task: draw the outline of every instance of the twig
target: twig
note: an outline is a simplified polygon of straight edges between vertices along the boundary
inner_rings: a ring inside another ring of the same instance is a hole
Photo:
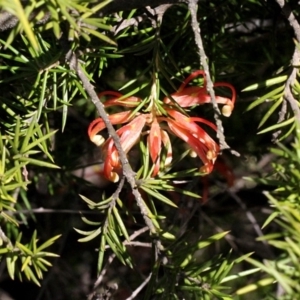
[[[94,215],[94,214],[98,215],[102,213],[98,211],[93,211],[83,210],[85,211],[80,210],[64,209],[53,209],[41,207],[33,209],[24,209],[16,211],[9,211],[9,212],[11,215],[20,214],[33,214],[31,213],[38,214],[84,214],[89,214]],[[7,213],[8,213],[8,211],[3,211]]]
[[[278,123],[282,121],[286,110],[285,106],[286,101],[288,102],[294,114],[297,121],[300,122],[300,110],[298,105],[298,101],[294,97],[292,93],[292,87],[296,79],[297,73],[297,68],[300,64],[300,52],[296,45],[293,55],[291,63],[291,67],[289,75],[285,85],[284,92],[284,100],[282,108],[279,117]],[[289,5],[283,0],[275,0],[281,8],[284,15],[289,22],[294,31],[294,34],[298,43],[300,43],[300,26],[291,9]],[[278,131],[273,134],[273,141],[276,141],[280,131]]]
[[[285,4],[285,0],[276,0],[276,1],[281,8],[284,15],[286,17],[294,31],[297,41],[300,42],[300,26],[292,11],[290,7],[286,2]]]
[[[122,176],[121,180],[120,180],[117,188],[111,197],[112,201],[111,199],[108,210],[106,217],[106,219],[103,226],[103,232],[106,232],[109,225],[109,220],[108,216],[111,215],[112,211],[116,204],[117,200],[119,197],[119,195],[123,188],[125,182],[125,178],[126,177]]]
[[[296,80],[297,70],[298,69],[294,68],[293,69],[286,83],[284,91],[285,98],[289,103],[294,113],[296,120],[298,120],[300,123],[300,109],[299,109],[297,100],[294,97],[291,91],[292,86]],[[299,55],[298,50],[296,50],[293,56],[293,57],[292,61],[295,66],[296,63],[294,62],[300,62],[300,58]]]
[[[199,23],[197,19],[197,0],[189,0],[188,5],[191,15],[191,25],[194,33],[195,41],[198,49],[198,53],[200,58],[200,63],[203,67],[204,71],[206,75],[207,83],[207,90],[211,98],[214,111],[214,117],[216,122],[217,128],[217,136],[219,140],[220,146],[221,151],[225,149],[230,149],[230,146],[226,142],[224,134],[224,130],[220,116],[221,114],[216,101],[215,94],[213,87],[213,83],[210,75],[209,66],[207,61],[207,57],[205,52],[201,35]],[[235,151],[231,150],[232,153],[238,156],[240,155]]]
[[[280,123],[285,120],[285,118],[287,111],[287,101],[284,99],[282,104],[280,112],[278,113],[279,117],[277,123]],[[274,144],[277,140],[279,135],[280,135],[282,131],[281,129],[277,131],[272,134],[272,142],[274,142]]]
[[[152,273],[149,274],[149,275],[139,287],[132,293],[130,297],[126,298],[126,300],[131,300],[135,298],[145,286],[150,280],[152,275]]]
[[[207,81],[207,90],[211,97],[212,101],[213,107],[216,113],[215,118],[219,119],[219,117],[221,114],[216,101],[215,94],[213,87],[213,83],[211,78],[206,54],[205,52],[200,29],[200,25],[197,19],[197,0],[189,0],[189,9],[191,13],[191,25],[194,33],[196,45],[197,45],[200,59],[200,63],[203,67],[206,75]],[[220,130],[223,132],[223,129]]]
[[[0,238],[4,244],[5,244],[12,248],[13,246],[10,240],[3,231],[1,227],[0,228]]]
[[[141,16],[134,17],[134,18],[122,20],[124,19],[120,18],[120,24],[116,25],[111,28],[111,32],[113,32],[115,36],[116,35],[122,30],[128,27],[133,26],[137,27],[139,24],[140,23],[146,19],[145,15],[141,15]]]
[[[116,148],[119,154],[119,157],[122,165],[123,173],[131,188],[133,194],[140,209],[142,215],[146,224],[149,228],[151,234],[156,234],[156,228],[151,220],[148,215],[148,209],[143,200],[136,183],[135,174],[130,165],[127,158],[125,153],[122,148],[119,137],[111,123],[102,103],[99,99],[94,89],[77,58],[76,53],[70,53],[65,57],[70,57],[70,68],[75,71],[78,76],[82,82],[84,87],[96,108],[100,116],[103,120],[105,124],[109,134],[113,140]],[[162,246],[159,240],[155,243],[159,249],[162,250]]]
[[[109,266],[113,261],[116,256],[114,253],[110,255],[106,263],[106,264],[102,270],[94,284],[94,292],[96,289],[101,283],[107,271]],[[149,228],[148,227],[144,227],[139,230],[135,231],[129,238],[130,242],[126,241],[123,242],[124,245],[128,244],[132,241],[137,237],[145,232],[149,230]],[[92,292],[91,296],[93,294]],[[90,299],[89,297],[88,299]]]
[[[263,235],[263,233],[255,217],[242,200],[237,194],[229,189],[227,191],[230,196],[232,197],[245,213],[245,214],[247,218],[250,222],[252,226],[258,237],[262,237]],[[274,254],[269,244],[264,240],[262,240],[262,242],[264,246],[266,251],[270,257],[274,257]]]
[[[217,232],[220,233],[225,232],[225,230],[216,224],[207,214],[202,211],[201,212],[201,216],[210,226],[214,227]],[[238,247],[235,242],[235,237],[229,233],[227,234],[226,234],[224,238],[228,243],[231,247],[233,249],[237,252],[238,252]]]
[[[130,246],[138,247],[151,248],[152,246],[152,244],[151,243],[141,242],[129,241],[125,241],[124,240],[123,245]],[[111,249],[111,248],[108,244],[107,246],[106,244],[105,249]]]

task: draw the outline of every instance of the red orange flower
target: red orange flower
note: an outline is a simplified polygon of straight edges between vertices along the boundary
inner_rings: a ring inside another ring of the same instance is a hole
[[[216,126],[207,120],[197,117],[189,117],[180,112],[172,103],[176,101],[178,105],[184,108],[200,104],[212,102],[206,90],[206,83],[204,72],[200,70],[193,73],[187,78],[176,92],[167,97],[163,101],[163,107],[167,114],[163,116],[155,106],[155,101],[152,103],[151,112],[147,113],[124,111],[110,115],[108,118],[113,125],[126,124],[120,128],[115,132],[119,135],[121,145],[126,155],[138,141],[143,134],[148,134],[147,142],[151,159],[154,165],[152,176],[157,176],[160,166],[160,155],[163,145],[167,150],[167,155],[164,164],[167,165],[171,163],[172,159],[172,150],[171,143],[168,132],[173,134],[178,137],[189,145],[193,151],[197,154],[204,164],[200,170],[205,173],[209,173],[212,171],[214,162],[219,152],[219,146],[198,123],[204,123],[216,131]],[[89,137],[93,142],[102,147],[102,155],[104,162],[103,175],[111,181],[115,182],[119,180],[119,174],[121,171],[121,166],[118,152],[111,137],[106,140],[98,134],[106,127],[102,119],[98,118],[91,123],[88,130]],[[132,96],[125,98],[118,92],[107,91],[100,94],[99,96],[107,95],[112,97],[103,103],[106,106],[121,106],[130,108],[138,106],[142,101],[140,98]],[[235,98],[235,90],[230,84],[224,83],[215,83],[215,86],[220,86],[229,87],[232,92],[232,99],[216,96],[217,103],[224,104],[222,111],[225,116],[229,116],[234,106]],[[192,86],[186,86],[190,81],[200,75],[204,75],[204,87]]]

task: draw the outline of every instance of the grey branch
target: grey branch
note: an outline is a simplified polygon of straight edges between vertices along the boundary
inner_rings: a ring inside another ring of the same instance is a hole
[[[121,146],[120,139],[114,128],[111,123],[102,103],[99,99],[93,87],[88,78],[85,74],[81,65],[79,62],[75,53],[71,53],[70,58],[70,68],[75,71],[78,76],[82,82],[84,87],[96,108],[100,116],[103,120],[105,124],[109,134],[112,138],[114,142],[116,148],[119,154],[119,158],[122,164],[123,174],[130,185],[133,194],[139,207],[144,219],[146,224],[149,228],[151,234],[156,234],[156,229],[153,223],[148,215],[148,209],[146,206],[138,189],[134,171],[132,169],[129,163],[125,153]],[[163,250],[160,242],[157,242],[157,246],[159,250]]]
[[[297,69],[300,65],[300,51],[296,45],[294,52],[291,63],[292,64],[290,72],[287,80],[285,85],[284,94],[284,100],[288,102],[294,114],[297,121],[300,122],[300,110],[298,105],[298,101],[294,97],[292,92],[292,88],[295,82],[297,75]],[[298,43],[300,44],[300,26],[291,9],[287,3],[283,0],[276,0],[278,4],[281,8],[284,15],[286,17],[294,31],[294,34]]]
[[[5,234],[1,227],[0,228],[0,240],[9,247],[12,248],[13,248],[13,246],[10,240]]]
[[[131,296],[126,299],[127,300],[131,300],[135,298],[148,283],[150,281],[152,274],[151,272],[148,276],[140,286],[133,292]]]
[[[188,6],[191,13],[191,24],[194,34],[195,38],[195,42],[197,46],[200,59],[200,63],[203,67],[207,80],[207,90],[211,98],[214,111],[214,116],[217,126],[217,136],[219,140],[220,146],[221,151],[225,149],[230,149],[230,146],[226,142],[224,134],[224,130],[220,116],[221,114],[216,102],[215,94],[212,80],[210,74],[209,67],[206,54],[204,48],[200,31],[200,27],[199,23],[197,19],[197,0],[189,0]],[[235,151],[231,150],[232,153],[238,156],[240,155]]]

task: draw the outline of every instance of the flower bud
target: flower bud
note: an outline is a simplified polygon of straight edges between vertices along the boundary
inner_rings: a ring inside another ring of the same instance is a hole
[[[232,107],[229,105],[224,105],[222,108],[222,114],[227,117],[228,117],[230,116],[232,111]]]
[[[91,137],[91,141],[98,146],[101,146],[104,142],[105,140],[102,135],[93,135],[95,136]]]

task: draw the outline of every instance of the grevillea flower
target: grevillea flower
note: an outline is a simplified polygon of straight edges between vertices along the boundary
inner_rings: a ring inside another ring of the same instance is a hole
[[[138,141],[142,135],[147,134],[147,143],[151,159],[154,165],[152,176],[157,176],[160,166],[160,156],[163,145],[167,150],[167,154],[164,163],[165,167],[172,162],[172,148],[170,139],[168,133],[171,133],[187,143],[196,154],[197,154],[204,164],[200,169],[204,173],[210,173],[212,170],[219,151],[219,146],[198,123],[202,123],[207,125],[216,131],[217,129],[215,125],[207,120],[197,117],[189,117],[180,112],[173,104],[174,101],[183,108],[211,102],[211,99],[206,90],[206,82],[204,72],[200,70],[193,73],[187,78],[176,92],[167,97],[163,101],[163,105],[166,115],[162,115],[155,107],[155,100],[151,112],[147,113],[136,112],[134,115],[130,110],[117,113],[108,116],[110,122],[114,125],[126,124],[120,128],[116,132],[120,138],[121,145],[126,155]],[[104,177],[111,181],[115,182],[119,180],[119,174],[121,171],[121,165],[118,152],[111,137],[106,140],[99,134],[106,126],[102,118],[98,118],[91,123],[88,130],[88,134],[90,138],[96,145],[101,146],[104,163],[103,173]],[[108,100],[104,102],[104,106],[119,106],[131,108],[136,107],[143,101],[139,98],[133,96],[125,98],[119,92],[107,91],[98,95],[101,96],[112,96]],[[224,83],[215,83],[215,86],[229,87],[232,92],[232,99],[216,96],[216,102],[223,105],[222,112],[225,116],[229,116],[234,106],[235,98],[235,90],[230,84]],[[193,86],[186,86],[190,81],[200,75],[204,76],[204,83],[203,87]]]

